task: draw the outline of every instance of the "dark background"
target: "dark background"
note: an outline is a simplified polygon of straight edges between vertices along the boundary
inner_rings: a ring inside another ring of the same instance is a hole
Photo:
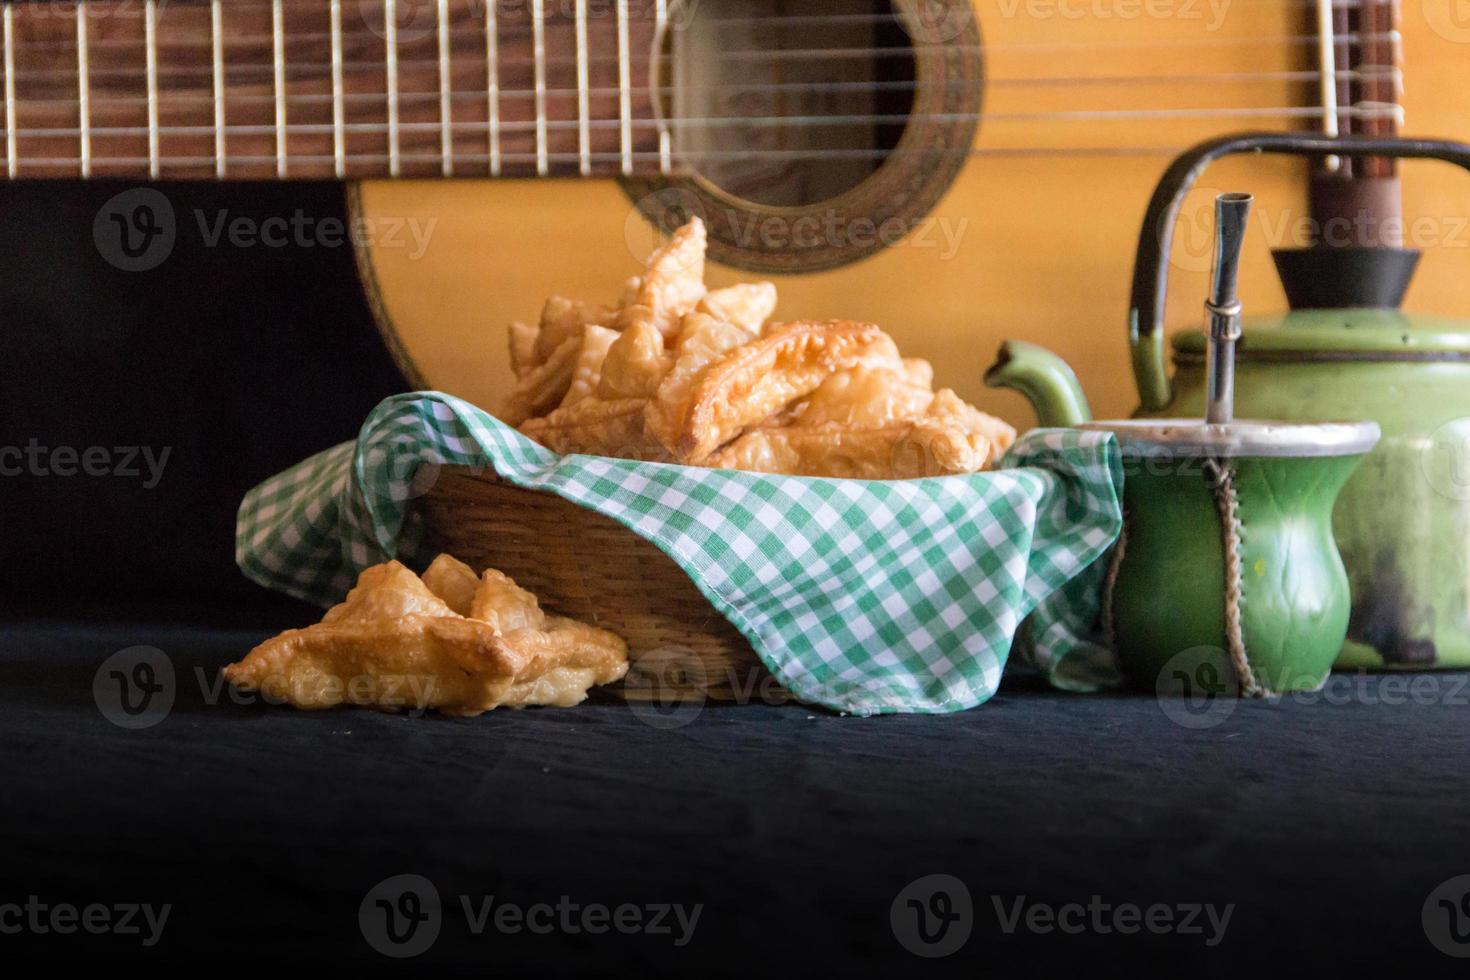
[[[133,447],[170,451],[160,483],[148,490],[143,476],[0,476],[4,528],[0,535],[0,600],[10,614],[246,622],[262,613],[298,617],[302,611],[247,582],[233,567],[234,512],[248,488],[314,453],[351,438],[374,405],[405,386],[378,334],[359,287],[351,247],[206,247],[195,217],[202,212],[212,227],[220,212],[258,220],[301,212],[316,220],[344,216],[343,188],[332,184],[164,185],[177,233],[172,253],[152,270],[128,273],[110,264],[94,240],[94,221],[110,200],[134,185],[102,181],[88,184],[38,183],[0,187],[0,239],[11,244],[0,284],[0,331],[6,352],[0,372],[0,446]]]
[[[797,706],[708,707],[680,726],[612,702],[455,721],[340,711],[314,715],[233,700],[218,688],[220,669],[280,627],[308,622],[315,611],[252,586],[233,568],[233,514],[246,489],[306,456],[351,437],[375,403],[403,387],[361,300],[350,249],[202,248],[192,213],[341,216],[342,191],[334,186],[164,186],[177,220],[178,244],[154,271],[126,274],[107,262],[92,239],[95,215],[124,185],[0,187],[0,233],[11,246],[0,286],[0,445],[170,447],[162,482],[146,490],[140,477],[0,477],[0,902],[172,904],[162,943],[148,950],[128,936],[0,935],[0,962],[189,971],[325,966],[373,974],[394,966],[442,974],[717,976],[801,973],[903,976],[1278,975],[1291,968],[1340,975],[1463,975],[1463,964],[1431,947],[1420,916],[1431,890],[1470,869],[1467,692],[1441,677],[1429,702],[1385,705],[1373,677],[1342,704],[1240,704],[1211,729],[1181,727],[1151,696],[1069,697],[1013,676],[995,702],[961,716],[851,719]],[[680,950],[661,936],[473,935],[464,928],[458,897],[516,902],[703,904],[693,943]],[[1235,905],[1224,943],[1210,949],[1199,936],[1005,933],[992,902],[1087,903],[1095,895],[1112,904],[1213,903]],[[376,883],[407,872],[432,880],[446,907],[441,937],[421,959],[396,964],[369,948],[358,909]],[[903,948],[889,915],[900,890],[932,873],[962,880],[975,909],[970,940],[951,958],[922,960]],[[99,709],[110,657],[139,645],[157,648],[172,666],[171,707],[138,730],[117,726]]]

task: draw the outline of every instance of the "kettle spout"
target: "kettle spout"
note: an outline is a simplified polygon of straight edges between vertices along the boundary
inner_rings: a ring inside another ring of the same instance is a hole
[[[996,363],[987,371],[984,379],[987,386],[994,388],[1007,388],[1017,391],[1031,403],[1042,427],[1072,427],[1091,421],[1091,413],[1079,382],[1073,370],[1057,355],[1037,345],[1018,341],[1007,341],[1001,346]]]

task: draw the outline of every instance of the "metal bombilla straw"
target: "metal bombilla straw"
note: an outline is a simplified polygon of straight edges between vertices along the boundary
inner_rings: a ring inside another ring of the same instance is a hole
[[[1238,295],[1239,266],[1247,220],[1253,203],[1253,195],[1246,193],[1228,193],[1217,196],[1215,243],[1211,297],[1206,303],[1208,348],[1207,353],[1206,422],[1212,425],[1228,424],[1234,419],[1235,347],[1242,334],[1242,308]]]

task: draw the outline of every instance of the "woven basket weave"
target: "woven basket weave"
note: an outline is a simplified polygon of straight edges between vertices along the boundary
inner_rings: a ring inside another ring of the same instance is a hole
[[[655,546],[613,520],[548,493],[523,489],[502,481],[491,472],[446,466],[419,502],[430,546],[480,569],[495,567],[538,595],[549,610],[611,630],[627,640],[634,668],[627,683],[610,688],[612,694],[640,700],[697,694],[723,700],[735,699],[738,691],[771,691],[775,686],[747,641],[711,606],[680,567]]]

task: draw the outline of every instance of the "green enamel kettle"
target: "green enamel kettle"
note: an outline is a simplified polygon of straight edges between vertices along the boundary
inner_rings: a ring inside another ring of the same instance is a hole
[[[1352,418],[1377,421],[1383,438],[1347,482],[1333,513],[1333,528],[1354,596],[1339,668],[1470,668],[1470,323],[1402,314],[1397,308],[1418,260],[1418,252],[1387,248],[1316,248],[1277,252],[1276,261],[1294,308],[1284,316],[1249,318],[1236,345],[1235,404],[1242,416],[1287,421]],[[1175,336],[1173,382],[1164,367],[1164,314],[1172,230],[1185,197],[1207,165],[1224,156],[1243,153],[1440,159],[1470,170],[1470,146],[1456,142],[1260,133],[1218,138],[1186,152],[1170,166],[1151,199],[1139,240],[1128,329],[1133,367],[1141,402],[1137,418],[1198,417],[1205,415],[1207,338],[1202,332]],[[1042,425],[1076,426],[1089,421],[1089,411],[1074,373],[1062,360],[1038,346],[1012,341],[1003,346],[986,384],[1018,390],[1032,402]],[[1348,296],[1351,304],[1334,309],[1323,296]]]

